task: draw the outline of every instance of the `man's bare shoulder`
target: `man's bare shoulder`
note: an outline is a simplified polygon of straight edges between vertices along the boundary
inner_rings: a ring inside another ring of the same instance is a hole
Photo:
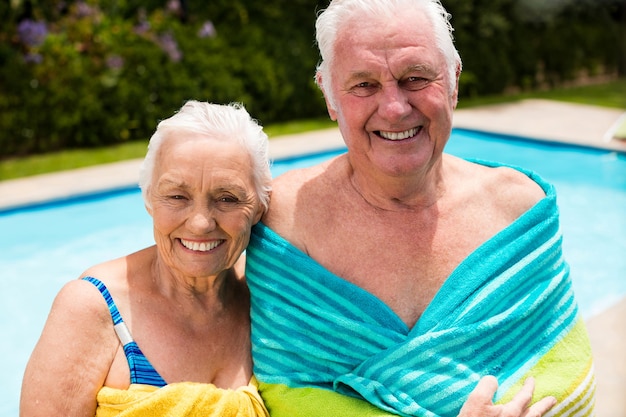
[[[305,211],[312,209],[316,201],[319,202],[321,193],[327,193],[330,185],[335,180],[337,159],[336,158],[311,167],[293,170],[287,172],[274,179],[273,183],[269,209],[263,219],[264,223],[281,234],[280,230],[291,230],[295,224],[297,209],[301,215]]]
[[[491,167],[461,160],[456,160],[454,164],[457,168],[457,172],[464,172],[463,179],[471,184],[471,188],[483,197],[479,200],[486,200],[497,210],[510,219],[514,220],[544,198],[546,194],[539,184],[524,173],[514,168],[503,166]]]
[[[296,169],[285,172],[273,180],[272,189],[272,196],[271,204],[274,205],[276,203],[293,196],[303,185],[319,175],[323,172],[322,167],[323,166],[317,165],[312,167]]]
[[[514,210],[518,212],[523,212],[529,209],[546,196],[545,192],[540,185],[523,172],[509,167],[498,167],[496,168],[488,168],[492,171],[492,175],[486,183],[486,187],[501,196],[503,202],[507,205],[511,205]]]

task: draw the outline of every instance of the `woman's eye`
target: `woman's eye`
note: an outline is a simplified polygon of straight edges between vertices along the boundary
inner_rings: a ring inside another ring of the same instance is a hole
[[[228,203],[235,203],[239,201],[236,197],[232,196],[223,196],[218,199],[219,202]]]

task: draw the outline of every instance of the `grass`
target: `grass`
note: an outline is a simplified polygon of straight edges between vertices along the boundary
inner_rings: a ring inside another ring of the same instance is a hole
[[[18,158],[12,158],[0,161],[0,180],[13,179],[28,176],[35,175],[108,163],[115,162],[128,159],[139,158],[146,154],[147,141],[136,141],[113,146],[91,149],[76,149],[49,153]]]
[[[460,98],[459,103],[459,108],[477,107],[476,106],[518,101],[531,98],[540,99],[544,99],[613,108],[626,109],[626,77],[618,80],[600,84],[541,91],[519,93],[501,96],[496,96],[482,97],[466,99]]]
[[[148,142],[140,140],[106,147],[90,149],[75,149],[17,158],[11,158],[0,161],[0,181],[53,172],[115,162],[130,159],[141,158],[145,156]],[[294,121],[286,123],[266,126],[265,130],[270,138],[283,135],[333,127],[337,124],[327,119],[315,119],[311,120]]]
[[[12,179],[34,175],[119,161],[128,159],[141,158],[145,155],[147,141],[135,141],[103,148],[69,150],[41,155],[37,155],[0,161],[0,180]],[[492,104],[517,101],[530,98],[538,98],[616,108],[626,109],[626,78],[602,84],[569,88],[487,97],[460,99],[459,108],[466,108]],[[270,138],[279,136],[332,127],[337,125],[328,119],[312,119],[265,126],[265,130]]]

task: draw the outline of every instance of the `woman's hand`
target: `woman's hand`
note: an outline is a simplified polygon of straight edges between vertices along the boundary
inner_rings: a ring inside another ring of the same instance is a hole
[[[498,387],[498,383],[496,378],[492,376],[487,376],[481,379],[462,408],[459,417],[540,417],[552,408],[556,403],[555,397],[546,397],[529,407],[534,389],[534,381],[531,377],[526,380],[522,388],[511,401],[505,404],[498,405],[494,405],[492,401],[495,393]]]

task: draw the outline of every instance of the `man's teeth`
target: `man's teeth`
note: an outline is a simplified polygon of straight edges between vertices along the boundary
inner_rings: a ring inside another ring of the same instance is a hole
[[[381,131],[379,132],[382,137],[389,140],[401,140],[406,139],[413,136],[417,134],[418,130],[418,128],[414,128],[401,132],[389,132]]]
[[[197,242],[189,241],[181,239],[181,243],[187,248],[191,250],[204,252],[209,251],[213,249],[223,242],[222,240],[215,241],[209,242]]]

